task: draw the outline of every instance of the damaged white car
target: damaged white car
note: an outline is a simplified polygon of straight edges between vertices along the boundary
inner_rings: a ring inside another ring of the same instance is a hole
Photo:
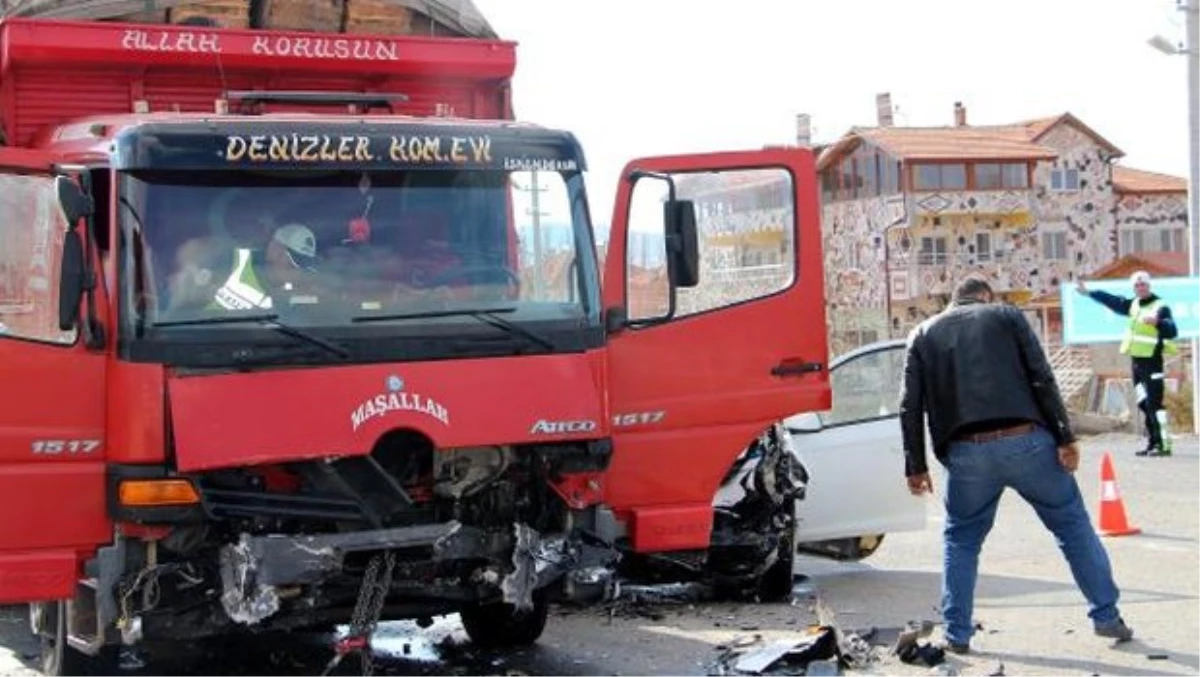
[[[791,452],[795,457],[794,471],[803,475],[804,495],[795,502],[794,551],[845,561],[861,560],[876,552],[887,533],[924,530],[926,522],[927,501],[909,494],[904,478],[904,456],[898,416],[906,345],[902,339],[871,343],[831,360],[832,409],[826,412],[798,414],[784,421]],[[729,473],[714,503],[718,510],[735,504],[746,495],[746,484],[752,476],[757,461],[753,447]]]

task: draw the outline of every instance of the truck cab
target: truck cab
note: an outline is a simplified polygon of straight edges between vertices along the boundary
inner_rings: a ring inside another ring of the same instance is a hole
[[[353,610],[382,585],[370,622],[460,612],[471,639],[491,646],[530,643],[542,633],[550,599],[598,599],[620,565],[667,553],[718,571],[724,581],[757,581],[794,552],[785,527],[803,487],[778,421],[829,406],[819,225],[811,151],[782,149],[636,159],[622,172],[608,242],[598,247],[588,206],[585,151],[571,132],[513,121],[508,84],[516,61],[513,43],[475,39],[335,36],[15,19],[0,22],[4,147],[0,147],[0,367],[11,387],[0,416],[0,603],[30,602],[47,673],[67,673],[126,644],[361,621]],[[779,231],[779,264],[767,275],[740,277],[716,234],[747,228]],[[761,462],[751,490],[734,506],[714,508],[712,499],[738,458],[754,447]],[[713,190],[747,181],[772,183],[754,223],[723,209]],[[663,273],[646,276],[646,252],[629,246],[638,232],[658,236]]]

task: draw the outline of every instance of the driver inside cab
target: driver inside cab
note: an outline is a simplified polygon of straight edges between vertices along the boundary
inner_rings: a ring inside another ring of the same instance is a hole
[[[251,249],[242,247],[235,249],[232,271],[213,297],[210,309],[244,310],[257,308],[270,309],[276,307],[274,298],[286,299],[292,304],[317,303],[317,297],[312,293],[316,284],[316,239],[311,229],[301,223],[289,223],[275,230],[265,251],[265,265],[260,275]]]

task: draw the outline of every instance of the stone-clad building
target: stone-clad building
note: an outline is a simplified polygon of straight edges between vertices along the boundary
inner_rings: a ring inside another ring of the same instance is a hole
[[[1070,113],[1005,125],[968,125],[965,107],[955,104],[953,125],[942,127],[892,127],[889,103],[881,108],[879,127],[854,128],[819,152],[830,342],[833,354],[880,338],[904,336],[910,327],[944,307],[956,279],[972,270],[986,275],[1004,299],[1022,307],[1078,274],[1087,275],[1124,254],[1186,250],[1186,184],[1182,179],[1130,169],[1117,164],[1123,151]],[[1029,308],[1030,318],[1039,329],[1047,323],[1038,310]]]

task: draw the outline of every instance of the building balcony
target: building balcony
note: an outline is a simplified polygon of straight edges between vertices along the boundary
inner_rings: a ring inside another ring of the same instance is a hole
[[[1030,278],[1026,272],[1030,267],[1025,257],[1009,251],[997,251],[982,255],[964,252],[959,253],[914,252],[904,255],[892,256],[888,264],[889,293],[892,301],[907,301],[927,296],[951,294],[956,283],[966,275],[972,273],[979,273],[986,277],[998,294],[1021,293],[1029,292]]]
[[[1001,250],[981,254],[977,253],[961,252],[948,253],[944,252],[926,252],[916,251],[892,253],[888,262],[888,269],[893,270],[915,270],[913,271],[958,269],[996,265],[1012,265],[1020,259],[1013,251]]]
[[[1035,201],[1031,190],[1005,190],[967,191],[954,191],[915,192],[908,195],[908,210],[911,217],[935,217],[945,215],[963,215],[981,217],[1000,217],[1007,221],[1014,219],[1028,219],[1032,222]]]

